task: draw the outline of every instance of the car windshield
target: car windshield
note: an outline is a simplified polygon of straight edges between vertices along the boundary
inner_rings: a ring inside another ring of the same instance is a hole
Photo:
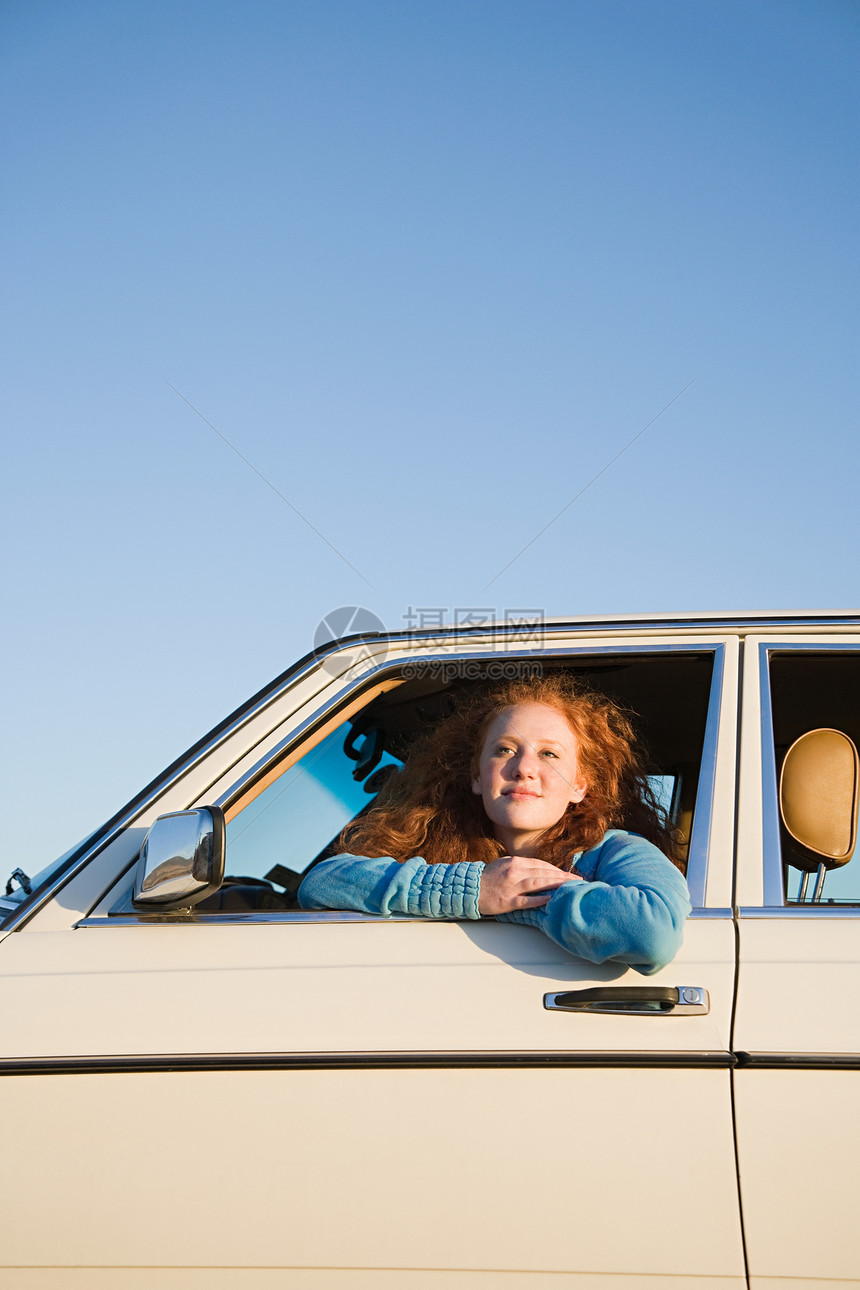
[[[0,891],[0,924],[34,894],[52,879],[62,868],[65,863],[88,839],[84,838],[56,859],[48,864],[34,875],[29,875],[21,866],[13,865],[7,872],[7,876]]]

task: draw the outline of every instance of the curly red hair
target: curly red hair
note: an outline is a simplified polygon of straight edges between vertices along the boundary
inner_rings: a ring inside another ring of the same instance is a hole
[[[577,739],[580,766],[589,787],[581,803],[571,803],[560,820],[544,832],[538,844],[538,857],[566,870],[576,853],[597,845],[610,827],[624,828],[647,837],[678,865],[675,837],[648,783],[643,756],[629,719],[617,704],[563,672],[481,688],[466,695],[453,713],[415,743],[400,773],[390,777],[369,812],[346,827],[339,838],[339,850],[366,856],[391,856],[401,862],[419,854],[430,864],[480,860],[488,863],[505,854],[472,784],[488,727],[499,713],[521,703],[543,703],[558,710],[566,718]]]

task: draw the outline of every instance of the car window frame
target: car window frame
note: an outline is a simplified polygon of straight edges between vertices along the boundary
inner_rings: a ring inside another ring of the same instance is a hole
[[[756,642],[758,650],[759,712],[761,758],[762,898],[761,910],[787,917],[860,917],[860,904],[836,906],[810,903],[796,904],[786,902],[779,805],[779,787],[776,757],[771,679],[771,658],[776,655],[835,652],[860,654],[860,640],[850,643],[842,641],[814,640],[807,638],[794,641],[760,640]]]
[[[717,775],[717,754],[726,664],[726,645],[722,640],[651,643],[645,640],[635,644],[582,644],[532,650],[505,650],[504,661],[514,662],[630,656],[679,655],[711,655],[712,663],[686,875],[694,913],[703,914],[707,911],[707,883]],[[451,653],[383,660],[367,669],[358,682],[339,691],[240,774],[234,781],[220,790],[214,801],[231,818],[236,818],[231,808],[238,801],[251,803],[257,795],[253,788],[259,784],[268,786],[289,769],[349,715],[361,710],[380,690],[381,682],[403,680],[402,671],[420,666],[452,666],[458,661],[479,665],[501,660],[499,653]],[[348,921],[378,922],[378,916],[347,911],[280,910],[237,912],[205,911],[187,914],[115,912],[109,916],[112,924],[127,920],[149,922],[175,918],[202,923],[227,923],[340,922],[349,913]],[[79,924],[90,926],[103,918],[102,910]],[[358,703],[367,694],[366,702]]]

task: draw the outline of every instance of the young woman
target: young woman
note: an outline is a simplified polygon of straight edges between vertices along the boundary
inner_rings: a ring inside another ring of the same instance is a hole
[[[485,915],[535,926],[570,952],[591,962],[620,961],[648,974],[667,964],[678,950],[690,905],[685,880],[673,861],[674,841],[648,784],[629,721],[611,700],[584,689],[569,676],[556,674],[479,691],[416,745],[398,776],[393,776],[368,814],[347,827],[339,839],[345,853],[318,864],[304,879],[298,893],[303,908],[346,908],[375,914],[477,919]]]

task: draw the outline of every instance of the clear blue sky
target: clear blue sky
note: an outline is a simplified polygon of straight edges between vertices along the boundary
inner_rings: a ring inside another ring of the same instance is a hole
[[[31,872],[101,821],[216,720],[311,646],[316,622],[338,605],[362,603],[395,629],[411,607],[537,607],[549,614],[680,610],[850,607],[858,596],[858,249],[860,6],[851,0],[141,0],[7,0],[0,8],[4,161],[2,168],[4,423],[3,854]],[[486,583],[690,381],[694,384],[488,589]],[[366,583],[237,457],[170,386],[175,386],[364,576]]]

